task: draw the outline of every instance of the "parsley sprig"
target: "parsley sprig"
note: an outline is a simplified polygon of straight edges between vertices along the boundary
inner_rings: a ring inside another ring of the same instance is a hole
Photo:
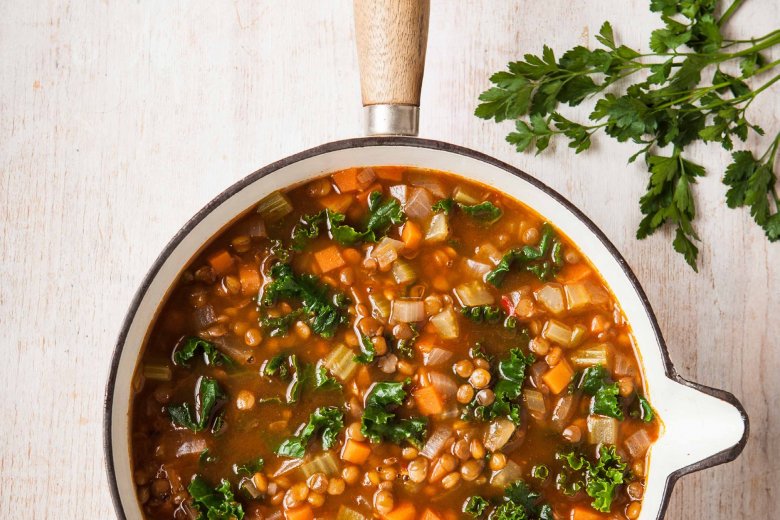
[[[716,16],[718,0],[650,0],[650,10],[659,13],[665,26],[652,32],[650,39],[651,53],[643,53],[616,42],[612,26],[605,21],[596,37],[601,47],[592,50],[582,46],[573,47],[557,59],[551,47],[544,46],[541,55],[526,54],[523,60],[509,63],[508,70],[494,73],[489,80],[495,85],[481,94],[476,116],[497,121],[514,120],[516,129],[506,137],[520,152],[535,148],[539,154],[557,137],[565,138],[577,154],[589,148],[593,135],[601,131],[620,142],[630,141],[641,146],[628,162],[643,156],[650,175],[646,193],[639,199],[642,218],[636,236],[641,240],[668,223],[675,227],[673,246],[694,270],[698,270],[698,236],[693,225],[696,215],[694,188],[697,178],[705,175],[705,169],[682,156],[687,146],[697,141],[718,142],[725,150],[733,150],[735,138],[744,142],[751,132],[763,136],[764,130],[748,120],[747,110],[756,98],[780,79],[780,74],[766,78],[780,63],[780,59],[767,64],[763,52],[780,44],[780,28],[758,38],[730,39],[723,36],[723,27],[745,0],[734,0],[720,17]],[[775,185],[774,161],[778,151],[779,132],[765,153],[756,159],[751,151],[735,151],[723,181],[728,186],[727,205],[733,208],[745,206],[771,242],[780,239],[780,202]],[[573,121],[560,112],[561,105],[577,106],[592,98],[597,98],[588,122]],[[732,64],[740,66],[738,76],[726,72]]]

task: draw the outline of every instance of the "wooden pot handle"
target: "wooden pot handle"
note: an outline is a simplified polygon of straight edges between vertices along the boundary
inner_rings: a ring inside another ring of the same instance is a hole
[[[416,135],[427,41],[430,0],[354,0],[356,35],[363,105],[366,109],[366,130],[369,135]]]

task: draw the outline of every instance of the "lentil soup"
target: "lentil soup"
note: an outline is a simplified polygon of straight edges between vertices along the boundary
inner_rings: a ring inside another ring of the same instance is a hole
[[[138,499],[147,519],[231,519],[446,520],[458,518],[563,520],[636,519],[641,509],[647,451],[658,435],[660,422],[647,399],[629,325],[609,289],[573,243],[537,214],[503,194],[451,174],[413,168],[380,166],[342,170],[284,192],[272,193],[213,240],[182,274],[152,326],[134,380],[131,445]]]

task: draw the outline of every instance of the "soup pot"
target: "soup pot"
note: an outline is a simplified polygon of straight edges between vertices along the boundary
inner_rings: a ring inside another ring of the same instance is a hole
[[[587,216],[559,194],[525,172],[476,151],[442,142],[416,138],[420,94],[427,37],[428,0],[355,0],[356,30],[368,137],[334,142],[310,149],[261,168],[221,193],[187,222],[163,250],[144,279],[129,308],[114,351],[106,393],[104,425],[106,468],[116,513],[119,518],[142,519],[142,511],[136,499],[129,443],[130,410],[134,372],[148,331],[168,293],[189,261],[222,229],[270,193],[348,167],[378,165],[402,165],[442,170],[480,182],[514,197],[554,223],[557,228],[573,239],[609,285],[632,327],[647,386],[646,393],[663,422],[659,438],[648,453],[647,481],[640,520],[663,519],[674,484],[681,476],[733,460],[742,450],[748,438],[749,424],[745,410],[733,394],[687,381],[677,374],[647,298],[633,272],[615,247]]]

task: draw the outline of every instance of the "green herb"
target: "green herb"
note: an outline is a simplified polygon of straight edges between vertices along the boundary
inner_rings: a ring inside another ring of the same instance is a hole
[[[552,508],[547,504],[541,503],[541,496],[538,492],[532,491],[524,481],[518,480],[506,488],[504,493],[506,501],[496,508],[489,518],[492,520],[553,520]]]
[[[591,413],[603,415],[622,420],[624,417],[618,398],[619,392],[619,385],[611,380],[609,373],[602,365],[596,365],[586,368],[583,372],[579,385],[579,389],[589,395],[593,396],[591,403]]]
[[[513,267],[523,271],[531,272],[543,281],[550,279],[563,265],[563,258],[562,245],[551,225],[545,223],[542,227],[542,232],[538,247],[527,246],[513,249],[505,253],[498,265],[486,275],[485,280],[498,287]]]
[[[505,417],[518,425],[521,421],[520,413],[521,407],[519,399],[526,376],[526,369],[535,362],[535,357],[529,353],[526,357],[518,347],[510,350],[509,357],[500,361],[498,365],[497,376],[493,378],[495,382],[493,389],[495,398],[491,405],[481,405],[476,397],[467,405],[462,417],[467,419],[472,417],[484,421],[488,421],[500,417]]]
[[[454,207],[455,203],[454,199],[448,198],[444,198],[434,203],[432,207],[432,211],[438,213],[450,214]]]
[[[337,435],[344,425],[343,420],[343,412],[335,407],[319,407],[310,416],[308,423],[302,428],[298,434],[288,438],[283,441],[276,451],[277,455],[295,458],[302,458],[305,454],[306,447],[313,436],[319,431],[321,435],[323,449],[327,450],[334,446],[337,440]]]
[[[323,390],[342,390],[342,384],[329,374],[328,370],[321,364],[317,364],[314,370],[314,378],[315,388]]]
[[[505,315],[501,308],[497,306],[483,305],[479,306],[465,307],[461,308],[461,313],[472,321],[478,323],[496,323],[504,319]]]
[[[268,361],[263,369],[264,376],[278,376],[284,380],[288,380],[291,374],[289,366],[289,355],[285,353],[279,353],[273,357]]]
[[[233,470],[236,475],[242,475],[242,474],[251,476],[260,471],[264,468],[264,460],[262,457],[258,457],[258,458],[248,462],[241,465],[235,464],[233,466]]]
[[[262,304],[268,306],[274,305],[280,298],[301,300],[302,306],[302,311],[307,317],[312,330],[323,338],[332,338],[338,326],[347,322],[346,308],[348,301],[342,293],[336,293],[332,297],[328,297],[329,290],[328,286],[320,282],[316,276],[309,274],[296,275],[289,264],[277,263],[271,269],[270,274],[273,279],[265,288],[262,298]]]
[[[298,360],[297,355],[293,354],[289,356],[289,364],[292,369],[292,380],[287,389],[287,404],[294,404],[299,401],[306,379],[306,375]]]
[[[356,362],[364,364],[369,364],[373,362],[376,355],[376,351],[373,343],[370,337],[365,335],[361,335],[361,339],[360,344],[361,354],[356,355],[352,358]]]
[[[536,147],[537,153],[546,149],[552,139],[563,135],[577,154],[591,147],[591,137],[600,130],[619,142],[631,141],[641,147],[628,161],[643,155],[650,175],[646,194],[639,200],[643,217],[636,236],[642,240],[667,223],[675,227],[673,246],[696,271],[699,239],[693,226],[696,215],[693,191],[696,178],[705,174],[704,168],[682,157],[687,146],[698,141],[719,143],[730,151],[735,138],[745,142],[750,133],[763,134],[763,130],[749,121],[745,112],[756,97],[780,79],[779,73],[752,89],[746,82],[778,67],[780,60],[767,63],[762,53],[780,44],[780,29],[759,37],[735,40],[723,37],[725,24],[745,0],[734,0],[721,16],[717,17],[718,0],[651,0],[650,11],[661,13],[664,27],[651,32],[649,55],[616,43],[612,25],[604,22],[596,38],[602,47],[591,50],[581,46],[573,47],[557,59],[551,48],[544,46],[541,55],[526,54],[522,61],[508,63],[508,70],[493,74],[490,80],[495,86],[482,93],[475,114],[484,119],[516,120],[516,130],[506,137],[520,152]],[[729,207],[749,206],[754,219],[772,242],[780,238],[780,202],[775,185],[774,162],[780,139],[780,131],[758,161],[750,151],[735,151],[723,181],[730,188],[726,198]],[[558,111],[564,104],[576,106],[593,97],[598,97],[588,122],[575,122]],[[742,73],[735,77],[724,72],[732,62],[738,62]],[[713,76],[703,77],[703,73],[714,68]],[[741,50],[731,51],[734,45],[741,45]],[[662,156],[660,149],[672,150]]]
[[[199,514],[198,519],[211,520],[242,520],[244,517],[244,512],[241,504],[236,501],[229,481],[222,479],[219,486],[215,488],[211,488],[205,480],[197,474],[190,483],[187,489],[192,498],[192,504]]]
[[[199,352],[203,353],[204,360],[207,365],[232,365],[234,361],[218,350],[215,344],[205,340],[195,337],[188,337],[183,343],[178,346],[173,354],[173,362],[177,365],[187,365]]]
[[[653,410],[649,402],[641,395],[637,394],[638,409],[631,414],[632,416],[640,419],[643,421],[648,423],[653,421],[655,415]]]
[[[327,219],[327,212],[330,210],[323,210],[318,213],[302,216],[298,223],[294,227],[292,233],[292,248],[296,251],[303,251],[310,240],[316,238],[319,234],[321,225],[325,223]]]
[[[467,501],[464,506],[463,511],[468,514],[475,518],[478,518],[484,514],[489,506],[490,505],[488,501],[482,497],[477,495],[469,497]]]
[[[458,204],[459,209],[473,219],[489,225],[494,223],[500,219],[503,214],[502,210],[489,201],[486,201],[481,203],[473,205]]]
[[[592,463],[583,456],[573,452],[556,454],[556,458],[565,462],[568,467],[563,468],[570,471],[569,477],[560,478],[567,473],[560,473],[557,482],[562,480],[564,484],[571,478],[575,479],[574,483],[570,484],[568,489],[576,491],[584,487],[588,495],[594,499],[590,506],[601,512],[610,512],[612,502],[615,497],[618,486],[624,483],[627,475],[627,465],[617,453],[615,447],[601,445],[599,453],[599,457],[597,463]]]
[[[227,397],[216,380],[202,375],[197,381],[195,395],[195,406],[191,408],[189,403],[185,403],[167,406],[167,411],[174,424],[198,432],[203,430],[211,423],[213,433],[217,433],[220,429],[221,422],[215,414],[225,401]]]
[[[366,405],[361,422],[361,433],[373,442],[390,441],[397,444],[407,441],[417,448],[422,448],[427,429],[427,419],[415,417],[401,420],[393,411],[402,404],[406,398],[407,394],[403,387],[411,382],[407,380],[404,382],[381,382],[374,384],[366,399]]]
[[[283,316],[275,317],[263,316],[260,322],[263,327],[268,331],[270,336],[273,337],[285,336],[288,332],[291,325],[301,317],[304,313],[304,309],[297,309]]]
[[[547,479],[549,475],[549,468],[545,465],[537,465],[532,468],[531,472],[531,476],[535,478],[543,481]]]

